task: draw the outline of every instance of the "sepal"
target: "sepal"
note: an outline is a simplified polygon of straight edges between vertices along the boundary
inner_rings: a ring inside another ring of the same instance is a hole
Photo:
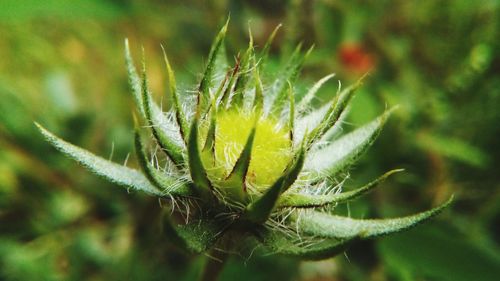
[[[78,162],[91,171],[96,174],[103,177],[112,182],[122,186],[145,192],[152,195],[163,196],[164,194],[153,185],[149,181],[141,172],[115,163],[107,160],[92,153],[69,143],[59,138],[47,130],[37,123],[35,124],[46,139],[47,141],[64,154]]]
[[[403,217],[388,219],[354,219],[346,217],[336,216],[314,211],[307,211],[303,213],[297,221],[297,228],[299,232],[320,237],[342,239],[350,239],[355,237],[359,237],[363,239],[373,238],[379,236],[400,232],[408,229],[435,216],[452,203],[453,196],[447,201],[438,207],[413,215]]]

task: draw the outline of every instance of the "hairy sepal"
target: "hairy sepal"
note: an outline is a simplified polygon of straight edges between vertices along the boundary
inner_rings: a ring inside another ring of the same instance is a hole
[[[249,45],[247,49],[242,57],[240,64],[240,70],[238,74],[234,88],[234,93],[230,102],[232,106],[239,108],[243,107],[244,96],[248,81],[251,76],[251,67],[254,60],[254,52],[253,39],[251,36]]]
[[[298,105],[298,112],[304,112],[310,105],[315,96],[318,91],[322,86],[322,85],[335,76],[335,72],[324,77],[315,83],[309,90],[306,94],[300,101]]]
[[[355,219],[327,214],[315,211],[307,211],[300,215],[296,222],[299,232],[320,237],[342,239],[350,239],[356,237],[364,239],[373,238],[379,236],[400,232],[408,229],[433,217],[449,206],[453,199],[453,196],[447,201],[438,207],[413,215],[404,217],[388,219]]]
[[[143,105],[141,85],[141,80],[136,70],[132,56],[130,50],[128,39],[125,39],[125,59],[127,70],[128,78],[128,82],[131,89],[133,98],[140,113],[142,117],[145,117],[145,113]]]
[[[281,194],[290,188],[297,178],[302,168],[304,161],[304,156],[305,152],[303,147],[301,147],[292,162],[282,176],[258,199],[248,205],[242,219],[244,219],[257,224],[262,224],[268,219],[275,208],[279,197]]]
[[[142,82],[136,70],[132,56],[130,50],[128,41],[126,38],[125,43],[125,58],[127,70],[128,78],[129,85],[131,89],[133,98],[137,108],[141,115],[141,117],[146,118],[145,107],[144,109],[142,93],[143,95],[142,86]],[[155,123],[160,124],[167,124],[168,122],[167,118],[163,114],[158,106],[154,103],[152,103],[151,110],[154,118]]]
[[[245,200],[246,196],[245,197],[246,189],[245,182],[248,169],[250,165],[251,155],[252,150],[256,132],[256,122],[248,137],[244,147],[231,172],[225,180],[224,185],[229,187],[232,193],[241,201]]]
[[[271,253],[306,260],[320,260],[330,258],[342,253],[352,244],[360,239],[354,238],[341,240],[331,239],[326,240],[315,238],[305,238],[306,239],[313,239],[306,245],[304,245],[304,238],[292,237],[287,236],[280,232],[267,231],[261,238],[262,243],[269,249]]]
[[[319,194],[321,195],[298,193],[286,193],[281,196],[276,207],[280,208],[289,207],[304,208],[308,208],[321,207],[332,204],[341,203],[360,197],[362,195],[367,193],[372,190],[380,184],[383,181],[391,175],[395,173],[403,171],[403,169],[396,169],[388,172],[376,179],[360,187],[353,190],[340,193],[330,194]]]
[[[226,109],[230,104],[230,100],[233,89],[239,75],[241,64],[241,59],[239,55],[236,58],[236,62],[234,67],[228,72],[227,77],[227,84],[222,95],[220,99],[220,107]]]
[[[259,61],[258,68],[261,69],[265,65],[267,61],[270,48],[273,41],[278,31],[281,27],[282,26],[280,23],[279,25],[275,27],[275,28],[269,37],[260,53],[259,54]]]
[[[286,64],[284,69],[280,72],[276,78],[274,83],[270,91],[269,95],[265,95],[268,97],[268,102],[264,103],[269,105],[265,110],[265,114],[272,114],[276,116],[280,116],[284,106],[286,99],[287,93],[288,83],[294,84],[302,68],[304,62],[306,58],[310,53],[312,51],[312,47],[304,53],[301,52],[301,44],[295,50]]]
[[[298,144],[303,138],[306,130],[310,130],[316,128],[324,119],[330,108],[330,105],[326,104],[319,108],[311,111],[311,112],[305,115],[299,116],[295,122],[294,127],[294,144]]]
[[[289,84],[288,93],[289,106],[288,108],[289,112],[288,117],[288,121],[289,137],[292,144],[294,141],[294,133],[295,113],[295,97],[292,84]]]
[[[217,123],[217,108],[215,98],[215,96],[212,100],[210,116],[209,127],[207,133],[207,134],[204,145],[202,151],[202,155],[203,159],[207,159],[214,164],[215,164],[215,143]]]
[[[186,117],[181,105],[177,90],[175,76],[174,72],[171,67],[165,50],[162,45],[162,50],[164,58],[165,65],[168,77],[170,93],[172,99],[173,105],[175,112],[177,124],[179,127],[182,138],[186,140],[187,134],[189,129]]]
[[[211,196],[211,192],[212,186],[202,162],[201,157],[200,151],[198,145],[198,116],[194,116],[188,139],[188,159],[189,169],[192,181],[197,188],[196,193],[203,198],[207,199]]]
[[[185,224],[175,226],[168,218],[165,223],[164,228],[164,232],[171,238],[173,243],[189,251],[197,254],[201,254],[211,249],[222,235],[225,228],[212,219],[197,219]]]
[[[142,102],[146,119],[151,130],[157,142],[170,159],[176,166],[181,167],[184,165],[184,157],[182,153],[183,147],[176,143],[174,139],[175,136],[171,136],[167,131],[163,129],[158,121],[161,119],[156,116],[163,116],[163,112],[159,108],[155,109],[149,89],[148,85],[146,72],[145,67],[145,62],[143,62],[142,87]]]
[[[220,56],[224,56],[223,51],[225,50],[224,45],[224,40],[227,30],[229,19],[228,19],[215,38],[212,45],[209,55],[207,65],[200,83],[198,90],[198,109],[201,114],[205,113],[210,103],[210,89],[217,73],[217,58]]]
[[[386,112],[371,122],[332,142],[326,146],[314,151],[310,152],[304,166],[304,170],[308,172],[310,179],[318,179],[334,175],[346,169],[351,165],[356,162],[359,158],[373,143],[382,129],[386,121],[393,110],[386,110]]]
[[[148,159],[145,153],[144,145],[141,138],[138,128],[136,128],[134,135],[135,148],[138,161],[144,173],[150,182],[154,185],[166,196],[182,196],[186,197],[194,195],[189,188],[185,183],[167,175],[166,173],[155,168]]]
[[[36,122],[35,124],[46,139],[51,144],[62,153],[75,160],[94,173],[105,178],[113,183],[136,190],[145,192],[152,195],[162,196],[165,194],[162,192],[152,184],[149,181],[142,173],[136,170],[111,162],[88,151],[71,144],[59,138],[38,124]]]
[[[324,118],[318,126],[311,131],[311,137],[308,142],[307,147],[309,150],[313,144],[320,140],[326,133],[331,128],[335,126],[338,122],[351,101],[355,94],[357,89],[362,85],[363,80],[365,76],[362,76],[355,84],[348,87],[336,95],[328,110]]]
[[[260,78],[259,69],[256,67],[254,70],[255,91],[253,106],[255,111],[256,111],[257,115],[261,115],[260,114],[263,110],[264,103],[263,86],[262,82]]]

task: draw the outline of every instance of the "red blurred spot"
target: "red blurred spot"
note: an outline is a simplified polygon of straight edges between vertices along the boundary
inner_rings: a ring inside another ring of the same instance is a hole
[[[375,65],[375,61],[373,56],[364,50],[362,46],[358,44],[354,43],[349,43],[341,46],[339,50],[339,59],[343,66],[349,71],[360,73],[365,73],[373,69]]]

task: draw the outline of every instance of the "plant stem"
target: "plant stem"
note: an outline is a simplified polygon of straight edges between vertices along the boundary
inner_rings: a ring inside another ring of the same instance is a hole
[[[216,281],[218,278],[224,266],[228,256],[228,254],[213,250],[210,257],[208,257],[203,272],[201,276],[200,281]]]

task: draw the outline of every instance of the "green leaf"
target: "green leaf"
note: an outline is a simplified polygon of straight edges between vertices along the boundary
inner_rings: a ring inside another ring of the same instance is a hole
[[[395,278],[404,274],[413,280],[471,281],[469,280],[496,281],[500,275],[500,256],[498,250],[498,245],[490,245],[481,240],[475,231],[464,233],[444,223],[430,223],[419,227],[400,235],[388,237],[377,242],[377,252],[387,266],[387,271],[396,273]],[[471,227],[467,226],[466,231]]]
[[[189,171],[193,182],[197,188],[197,193],[204,198],[209,197],[211,192],[212,186],[202,162],[200,153],[198,145],[198,116],[194,116],[188,139],[188,153]]]
[[[350,166],[368,149],[377,137],[393,109],[387,111],[371,122],[358,129],[350,133],[345,135],[326,146],[315,151],[311,151],[306,160],[304,167],[305,170],[311,172],[311,179],[334,175]]]
[[[433,209],[413,215],[404,217],[388,219],[371,219],[363,220],[326,214],[314,211],[303,213],[297,221],[297,227],[299,231],[308,234],[325,238],[348,239],[355,237],[359,237],[365,239],[400,232],[408,229],[418,224],[431,218],[439,213],[453,201],[453,196],[447,202]]]
[[[138,129],[136,128],[134,136],[135,146],[137,156],[141,167],[149,181],[155,185],[166,196],[170,195],[177,196],[191,196],[193,195],[186,183],[174,178],[167,175],[165,173],[158,170],[150,163],[144,151],[144,146],[139,133]]]
[[[163,46],[161,46],[168,75],[170,92],[171,95],[176,116],[176,120],[179,127],[182,138],[186,139],[188,131],[188,126],[186,117],[180,103],[178,94],[177,92],[175,76],[173,71],[171,67],[165,50]]]
[[[268,96],[267,94],[266,97],[269,97],[268,103],[270,107],[265,109],[267,114],[270,113],[279,116],[282,110],[286,99],[288,83],[294,84],[299,74],[305,60],[312,50],[312,47],[307,51],[303,54],[301,51],[301,45],[298,45],[285,66],[285,68],[278,74]]]
[[[230,186],[240,198],[239,197],[240,201],[244,196],[246,190],[245,181],[248,170],[250,163],[251,158],[251,154],[255,137],[256,131],[257,119],[255,124],[250,133],[243,149],[232,170],[225,180],[225,185]]]
[[[142,94],[142,102],[146,119],[150,127],[155,138],[160,146],[163,150],[176,166],[181,167],[184,163],[184,157],[182,153],[182,147],[174,141],[174,136],[172,136],[159,125],[162,123],[156,123],[160,120],[154,116],[164,115],[158,108],[157,112],[153,112],[154,107],[148,85],[145,67],[145,62],[143,62]]]
[[[335,72],[324,77],[314,84],[300,101],[299,105],[298,106],[298,110],[299,112],[303,112],[309,107],[311,102],[320,88],[322,87],[322,85],[335,76]]]
[[[353,190],[340,193],[331,194],[315,195],[311,194],[291,193],[286,193],[280,197],[278,202],[277,207],[294,207],[303,208],[320,207],[331,204],[339,203],[354,199],[370,191],[376,187],[379,183],[383,181],[392,174],[403,171],[403,169],[396,169],[388,172],[378,178],[363,186],[359,188]]]
[[[48,131],[36,122],[35,124],[47,140],[50,143],[57,149],[78,162],[94,173],[105,178],[110,181],[119,185],[148,193],[154,195],[162,196],[163,194],[153,185],[152,185],[144,175],[138,171],[112,162],[95,155],[88,151],[73,145],[59,138]]]
[[[454,160],[456,160],[469,165],[482,168],[486,167],[491,160],[489,155],[488,155],[479,148],[458,138],[441,136],[430,134],[419,134],[416,140],[418,145],[423,149],[428,151],[429,150]]]
[[[208,62],[198,89],[198,104],[201,114],[205,114],[204,113],[210,102],[210,90],[216,73],[215,69],[217,68],[217,57],[224,55],[222,52],[224,49],[223,45],[224,39],[227,31],[227,27],[229,22],[229,17],[225,24],[221,29],[218,34],[215,38],[210,51],[208,59]]]
[[[327,239],[329,240],[318,239],[305,245],[303,239],[296,238],[292,238],[280,232],[277,233],[273,232],[268,232],[262,239],[263,244],[273,252],[271,253],[307,260],[320,260],[330,258],[342,253],[352,244],[359,240],[355,238],[343,240]]]
[[[289,188],[295,181],[302,168],[304,162],[305,152],[303,147],[301,147],[296,156],[292,161],[292,162],[282,176],[258,199],[248,205],[242,218],[254,223],[261,224],[267,220],[275,208],[279,196]]]

